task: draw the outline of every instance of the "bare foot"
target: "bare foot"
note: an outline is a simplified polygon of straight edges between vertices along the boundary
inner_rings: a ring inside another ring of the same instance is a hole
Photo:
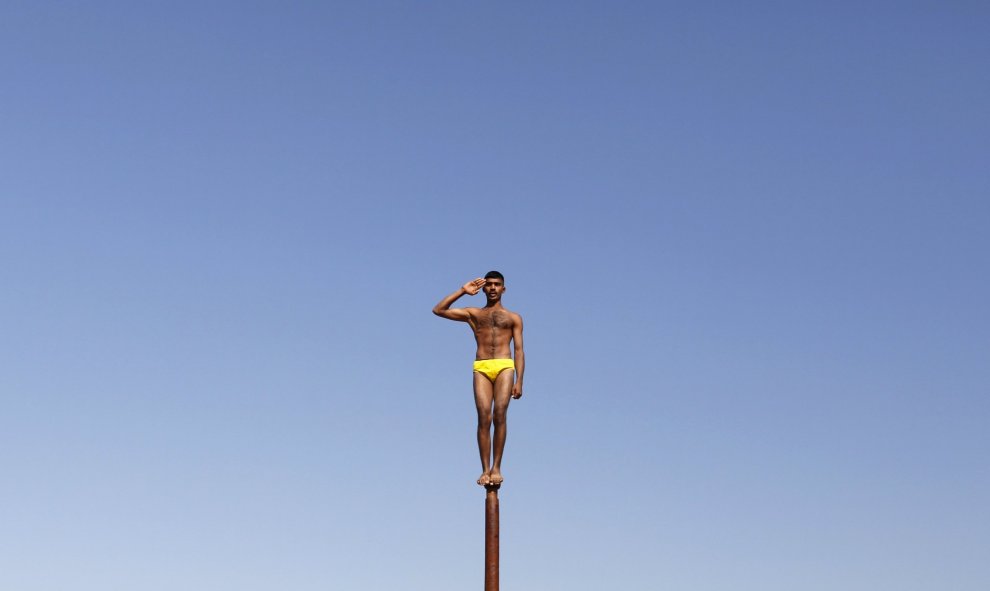
[[[477,483],[482,486],[487,486],[491,484],[490,477],[488,472],[483,472],[479,478],[478,477]]]
[[[493,468],[489,474],[489,484],[494,485],[499,485],[503,482],[503,478],[498,468]]]

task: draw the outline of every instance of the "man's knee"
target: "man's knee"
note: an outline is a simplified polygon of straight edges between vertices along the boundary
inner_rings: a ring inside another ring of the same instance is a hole
[[[490,412],[480,412],[478,415],[478,427],[486,429],[490,427],[493,420],[493,414]]]

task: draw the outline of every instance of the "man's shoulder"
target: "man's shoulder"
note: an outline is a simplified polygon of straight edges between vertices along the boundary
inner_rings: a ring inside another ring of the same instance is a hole
[[[477,314],[481,309],[477,307],[463,307],[465,308],[460,308],[472,316]]]

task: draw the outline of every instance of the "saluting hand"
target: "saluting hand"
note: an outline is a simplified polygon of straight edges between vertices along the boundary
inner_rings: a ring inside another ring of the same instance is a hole
[[[476,295],[486,283],[485,279],[477,278],[465,284],[461,288],[469,295]]]

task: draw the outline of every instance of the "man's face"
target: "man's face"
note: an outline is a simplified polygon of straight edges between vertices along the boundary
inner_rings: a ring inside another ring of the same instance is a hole
[[[505,289],[503,280],[498,278],[487,278],[483,289],[489,301],[496,301],[500,298]]]

